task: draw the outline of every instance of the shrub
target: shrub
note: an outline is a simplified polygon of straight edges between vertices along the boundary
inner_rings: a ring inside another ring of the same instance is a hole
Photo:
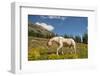
[[[82,47],[79,54],[79,58],[88,58],[88,52],[87,48],[83,47]]]
[[[83,38],[83,43],[88,44],[88,34],[86,33],[84,33]]]
[[[50,54],[52,55],[48,55],[48,59],[59,59],[59,56],[55,54]]]
[[[33,47],[28,53],[28,56],[29,60],[35,60],[40,58],[40,52],[39,51],[34,49]]]

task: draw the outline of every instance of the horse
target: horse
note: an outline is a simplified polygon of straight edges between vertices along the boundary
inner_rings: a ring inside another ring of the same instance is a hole
[[[54,37],[48,40],[50,41],[47,42],[47,46],[52,46],[53,42],[57,43],[59,46],[57,49],[56,54],[59,55],[59,53],[58,53],[60,49],[62,49],[64,45],[65,44],[70,47],[73,47],[75,55],[76,53],[76,45],[75,41],[71,38],[58,37]],[[62,54],[65,54],[63,52],[62,50]]]

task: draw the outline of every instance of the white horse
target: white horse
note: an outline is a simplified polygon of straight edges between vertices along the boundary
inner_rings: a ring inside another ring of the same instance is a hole
[[[59,46],[57,49],[57,50],[56,54],[59,55],[58,52],[61,48],[62,49],[62,48],[64,45],[65,44],[70,47],[74,47],[73,48],[76,55],[76,45],[75,41],[71,38],[58,37],[54,37],[50,39],[47,44],[48,46],[52,46],[53,42],[56,42]],[[62,52],[62,54],[64,54],[63,51]]]

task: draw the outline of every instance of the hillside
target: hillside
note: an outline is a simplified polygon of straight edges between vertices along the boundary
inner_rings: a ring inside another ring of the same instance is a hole
[[[28,24],[28,34],[29,36],[40,37],[45,37],[46,38],[51,37],[55,35],[53,32],[47,30],[41,26],[34,24]]]
[[[84,59],[88,58],[88,53],[87,44],[79,43],[75,44],[77,45],[77,52],[76,56],[73,52],[72,54],[71,51],[74,50],[70,48],[66,46],[67,47],[62,47],[64,48],[59,51],[59,56],[56,55],[56,53],[58,46],[55,42],[53,45],[54,46],[49,47],[48,48],[47,43],[49,39],[44,38],[30,37],[28,39],[28,59],[29,61],[34,60],[42,60],[57,59],[77,59],[75,58],[80,59]],[[64,55],[61,54],[61,51],[64,51]]]

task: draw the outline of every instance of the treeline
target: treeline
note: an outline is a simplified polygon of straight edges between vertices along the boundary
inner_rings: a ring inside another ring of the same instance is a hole
[[[61,36],[65,38],[70,38],[74,39],[77,43],[83,43],[88,44],[88,35],[89,34],[85,33],[81,36],[74,36],[65,34]],[[52,33],[44,34],[37,32],[37,33],[33,31],[28,31],[28,36],[31,36],[43,38],[48,38],[49,39],[56,36],[58,36],[60,35]]]
[[[68,35],[66,34],[62,36],[65,38],[72,38],[78,43],[83,43],[88,44],[88,35],[89,34],[85,33],[81,36],[75,36]]]
[[[28,31],[28,36],[31,36],[43,38],[51,38],[57,35],[53,34],[55,33],[50,33],[44,34],[37,32],[32,31]]]

